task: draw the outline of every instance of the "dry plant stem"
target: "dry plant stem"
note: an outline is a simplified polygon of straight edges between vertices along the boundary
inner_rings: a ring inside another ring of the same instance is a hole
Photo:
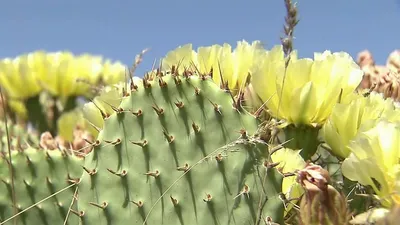
[[[8,162],[11,180],[12,201],[14,210],[14,214],[17,214],[16,202],[16,198],[14,186],[14,177],[12,165],[12,161],[10,139],[9,131],[8,130],[6,110],[6,106],[7,105],[3,104],[3,109],[5,126],[7,139],[8,156]],[[4,97],[3,92],[1,87],[0,89],[1,101],[4,102]],[[14,224],[18,223],[17,222],[16,218],[14,221]]]
[[[290,0],[284,0],[286,9],[285,23],[284,27],[284,31],[285,37],[281,37],[281,40],[283,47],[284,52],[287,56],[292,52],[293,48],[293,35],[295,26],[297,25],[299,21],[297,18],[297,8],[295,4]]]
[[[138,66],[142,61],[143,59],[143,55],[150,50],[147,48],[143,50],[142,51],[140,54],[136,55],[134,63],[132,67],[129,71],[130,80],[133,84],[133,79],[134,73],[136,70]]]
[[[293,35],[295,26],[297,25],[299,21],[297,18],[297,8],[294,3],[290,0],[284,0],[286,9],[286,14],[285,18],[284,31],[285,36],[281,37],[281,41],[283,48],[283,50],[287,58],[285,64],[285,72],[282,83],[282,89],[280,94],[282,96],[284,88],[286,74],[286,70],[288,66],[290,59],[290,54],[293,50]],[[280,104],[279,102],[278,110],[278,114],[279,114]]]
[[[70,205],[66,216],[64,221],[63,225],[67,225],[68,219],[71,212],[72,207],[75,202],[77,197],[78,187],[76,187],[74,193],[72,200]]]

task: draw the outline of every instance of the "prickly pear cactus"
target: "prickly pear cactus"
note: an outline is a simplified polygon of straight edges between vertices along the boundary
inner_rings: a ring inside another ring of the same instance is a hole
[[[266,218],[282,224],[283,204],[279,197],[283,176],[266,161],[268,154],[266,145],[257,144],[256,138],[252,136],[257,130],[257,119],[234,106],[231,95],[223,91],[208,78],[193,76],[186,77],[171,75],[166,75],[152,80],[143,79],[142,83],[130,84],[132,92],[124,96],[119,107],[113,108],[116,112],[107,118],[91,153],[86,156],[84,168],[86,170],[79,184],[78,211],[74,212],[80,219],[82,224],[111,224],[115,225],[132,224],[256,224],[263,224]]]
[[[29,146],[38,146],[39,144],[39,136],[34,132],[29,132],[22,126],[18,124],[14,124],[9,122],[8,120],[7,124],[7,128],[6,125],[3,121],[0,121],[0,135],[1,139],[0,146],[0,152],[7,152],[8,150],[8,142],[7,131],[10,138],[10,144],[11,150],[23,149]]]
[[[11,156],[7,154],[1,155],[0,162],[0,194],[0,224],[31,224],[55,225],[64,224],[68,215],[69,207],[76,208],[72,206],[74,193],[76,189],[76,180],[81,176],[83,159],[62,152],[57,150],[45,150],[30,148],[20,151],[12,151]],[[77,218],[73,217],[69,219],[67,224],[78,224]],[[12,173],[10,170],[10,157],[12,162]],[[19,212],[19,215],[12,217]],[[14,219],[18,221],[14,223]]]

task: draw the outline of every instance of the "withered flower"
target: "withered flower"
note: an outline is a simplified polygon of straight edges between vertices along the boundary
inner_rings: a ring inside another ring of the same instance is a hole
[[[350,216],[347,206],[346,198],[333,187],[329,184],[330,178],[328,171],[322,168],[321,166],[308,163],[305,168],[297,172],[297,181],[301,184],[305,191],[305,193],[300,202],[299,223],[303,225],[321,225],[325,224],[340,225],[344,225],[349,224]]]

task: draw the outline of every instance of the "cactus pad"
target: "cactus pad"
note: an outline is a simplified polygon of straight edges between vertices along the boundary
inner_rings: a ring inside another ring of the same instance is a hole
[[[5,222],[5,224],[14,224],[14,219],[16,219],[18,224],[33,224],[54,225],[63,224],[67,217],[69,209],[74,198],[73,197],[76,186],[76,179],[81,176],[83,159],[70,155],[65,154],[57,150],[39,150],[30,147],[22,151],[11,151],[12,166],[13,170],[12,174],[13,180],[11,176],[9,163],[10,155],[4,153],[0,159],[0,194],[0,222]],[[69,219],[67,224],[77,224],[78,220],[74,217]],[[10,218],[18,212],[22,213],[12,219]],[[13,202],[17,203],[14,206]]]
[[[86,156],[84,168],[86,170],[79,184],[78,210],[75,214],[80,218],[82,224],[111,224],[115,225],[132,224],[253,224],[268,217],[277,222],[282,222],[283,212],[283,205],[279,197],[283,176],[273,168],[269,168],[267,147],[254,136],[258,127],[258,120],[251,115],[234,107],[233,100],[229,93],[220,89],[209,77],[166,75],[152,80],[144,78],[141,83],[130,84],[131,92],[123,97],[119,107],[114,107],[115,113],[105,119],[103,128],[94,144],[94,150]]]
[[[35,147],[39,145],[39,135],[36,134],[38,133],[26,131],[26,127],[25,127],[19,124],[14,124],[9,121],[7,122],[7,126],[6,128],[6,123],[2,121],[0,121],[0,135],[1,139],[0,144],[0,152],[7,152],[8,150],[8,142],[7,131],[10,138],[10,146],[11,150],[23,149],[29,146],[35,146]]]

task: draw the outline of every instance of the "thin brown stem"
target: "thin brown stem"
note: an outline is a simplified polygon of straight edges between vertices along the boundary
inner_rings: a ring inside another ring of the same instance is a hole
[[[293,39],[294,29],[298,23],[299,21],[297,17],[298,11],[295,3],[292,2],[292,0],[284,0],[285,4],[286,12],[284,28],[284,32],[285,36],[281,38],[281,42],[283,46],[284,53],[288,56],[293,50]]]
[[[280,96],[282,96],[284,88],[286,74],[288,65],[289,65],[290,59],[290,54],[293,50],[293,39],[294,29],[296,25],[297,25],[299,21],[297,18],[297,13],[298,13],[296,5],[291,1],[293,0],[284,0],[286,9],[286,14],[285,18],[284,31],[285,36],[281,37],[281,41],[283,48],[283,50],[286,56],[285,66],[284,77],[283,75],[282,86]],[[281,98],[280,97],[277,113],[279,117],[280,103],[281,105]]]

